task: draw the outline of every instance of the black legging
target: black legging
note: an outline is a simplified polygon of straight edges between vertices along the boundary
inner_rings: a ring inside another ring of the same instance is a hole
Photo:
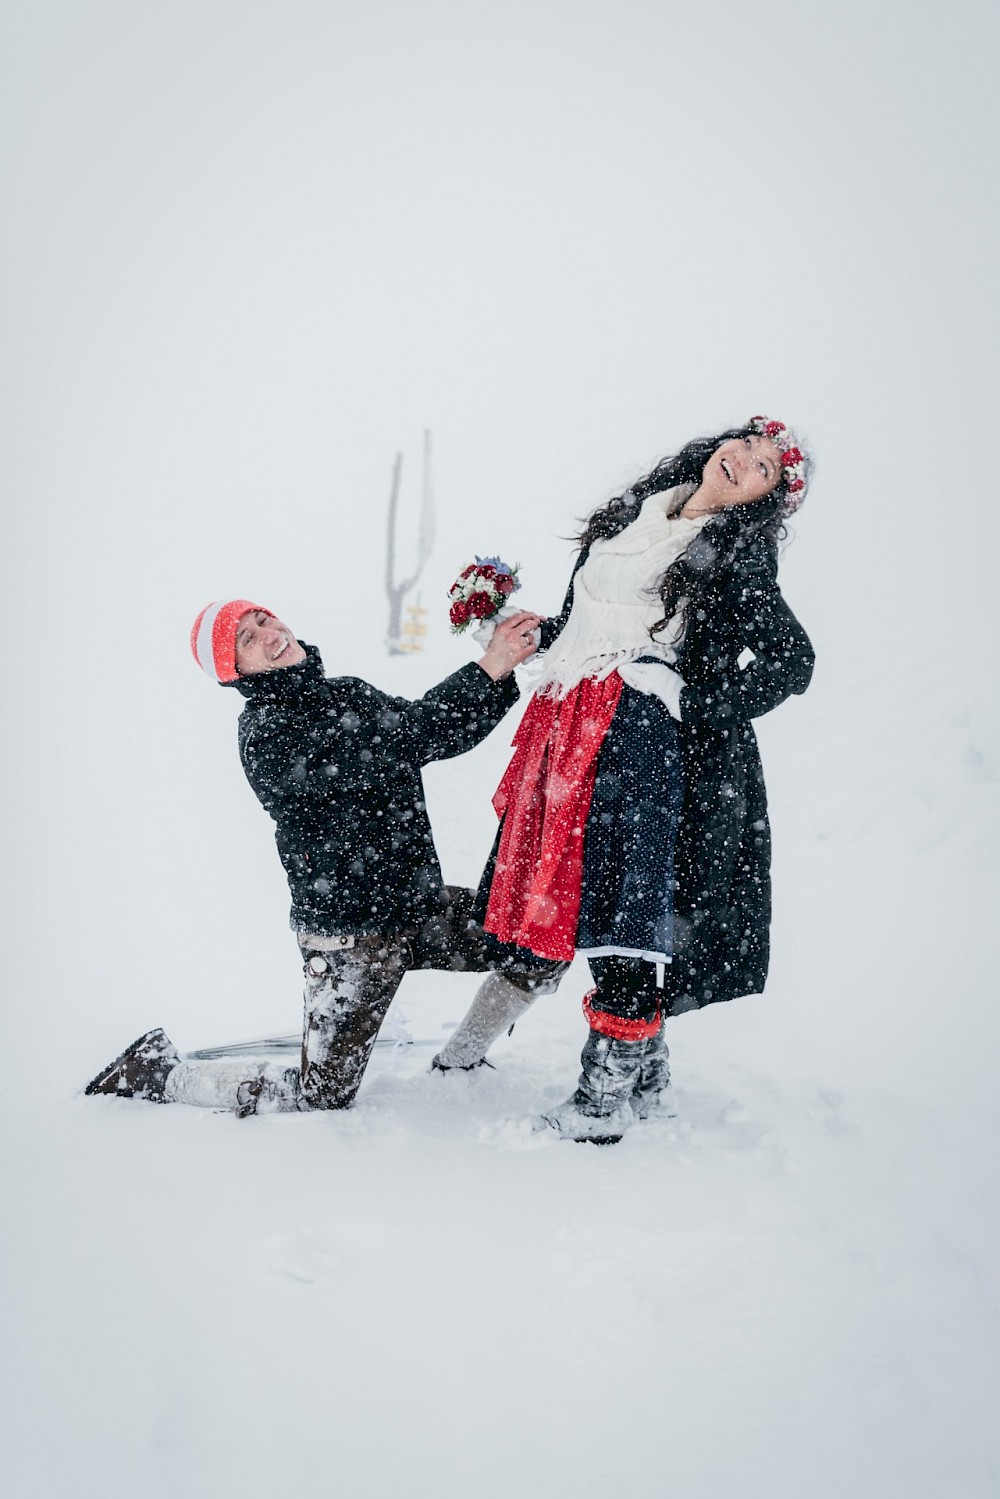
[[[662,997],[656,983],[656,965],[643,959],[614,956],[589,958],[588,962],[597,985],[597,992],[591,1002],[594,1009],[628,1020],[652,1021],[656,1015]]]

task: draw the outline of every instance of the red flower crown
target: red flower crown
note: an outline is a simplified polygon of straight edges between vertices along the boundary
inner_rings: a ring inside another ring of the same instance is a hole
[[[795,512],[804,500],[808,484],[808,461],[793,433],[783,422],[760,415],[750,417],[747,425],[751,430],[771,439],[779,450],[783,473],[787,486],[786,496],[782,505],[782,513],[787,516]]]

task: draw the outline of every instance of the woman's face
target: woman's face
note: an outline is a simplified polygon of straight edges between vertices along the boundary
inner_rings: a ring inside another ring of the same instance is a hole
[[[765,497],[773,490],[781,478],[782,468],[779,450],[769,437],[753,433],[747,436],[728,439],[713,452],[703,470],[700,496],[703,501],[711,501],[713,509],[750,503]]]

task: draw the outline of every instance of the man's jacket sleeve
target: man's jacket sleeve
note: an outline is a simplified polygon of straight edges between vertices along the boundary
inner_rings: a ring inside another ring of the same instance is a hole
[[[478,665],[470,663],[448,677],[417,700],[411,702],[399,698],[393,705],[404,719],[416,745],[421,763],[453,757],[474,747],[488,735],[518,699],[519,691],[512,673],[496,682]]]

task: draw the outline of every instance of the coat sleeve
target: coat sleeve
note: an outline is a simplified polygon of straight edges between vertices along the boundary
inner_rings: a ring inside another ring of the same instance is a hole
[[[399,713],[413,739],[421,763],[454,757],[474,747],[493,730],[520,695],[513,673],[496,682],[477,664],[470,662],[413,702],[402,699],[390,700],[395,711]]]
[[[581,552],[574,567],[560,613],[545,620],[540,627],[540,639],[539,652],[547,650],[564,629],[569,618],[574,598],[575,576],[583,565],[589,553],[589,547]]]
[[[809,638],[781,595],[777,580],[777,556],[771,547],[754,548],[734,569],[720,603],[729,620],[726,645],[710,681],[689,683],[681,692],[681,722],[701,722],[725,728],[734,718],[744,720],[766,714],[793,694],[801,694],[809,686],[814,664],[814,652]],[[747,648],[755,658],[741,669],[737,660]]]
[[[271,816],[277,819],[285,807],[303,799],[308,790],[309,747],[280,713],[273,713],[265,722],[255,719],[248,723],[241,718],[239,729],[239,745],[240,757],[247,780],[258,799]]]

